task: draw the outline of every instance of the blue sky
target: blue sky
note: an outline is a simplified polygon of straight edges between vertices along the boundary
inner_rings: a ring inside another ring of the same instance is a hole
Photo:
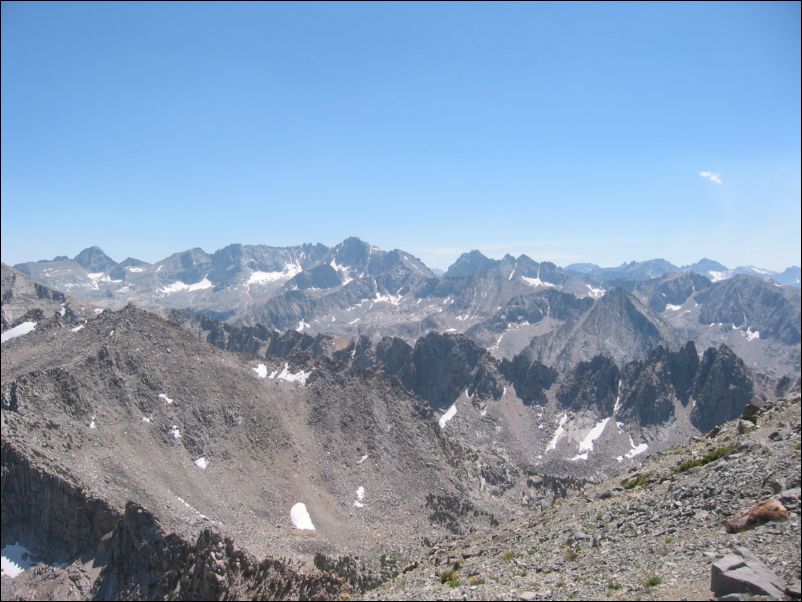
[[[384,248],[404,248],[434,267],[446,267],[462,251],[478,248],[490,256],[522,253],[561,264],[589,260],[603,265],[660,257],[682,264],[707,255],[728,265],[753,264],[777,270],[800,262],[800,3],[544,4],[408,4],[2,3],[2,260],[11,263],[70,254],[96,243],[118,261],[130,255],[151,261],[196,245],[210,252],[233,242],[285,245],[319,241],[331,245],[353,234]]]

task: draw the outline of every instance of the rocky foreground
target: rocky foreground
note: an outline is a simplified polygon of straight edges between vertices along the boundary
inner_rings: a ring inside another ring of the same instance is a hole
[[[445,541],[431,548],[425,557],[407,567],[400,576],[365,594],[366,599],[476,600],[619,599],[665,600],[752,599],[800,599],[800,399],[798,395],[766,405],[757,412],[749,405],[744,419],[728,423],[688,445],[655,455],[629,473],[564,500],[546,513],[515,521],[469,539]],[[767,499],[776,502],[762,505],[775,509],[775,513],[738,514]],[[711,571],[717,575],[712,585],[718,590],[711,593]]]

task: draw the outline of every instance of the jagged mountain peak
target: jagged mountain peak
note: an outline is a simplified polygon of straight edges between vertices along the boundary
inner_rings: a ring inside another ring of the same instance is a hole
[[[473,250],[468,252],[461,254],[454,263],[450,266],[446,272],[445,277],[450,278],[466,277],[487,269],[494,267],[498,262],[486,256],[478,250]]]
[[[85,269],[90,272],[108,272],[118,264],[112,259],[107,255],[103,251],[99,246],[93,246],[85,249],[75,256],[74,260]]]

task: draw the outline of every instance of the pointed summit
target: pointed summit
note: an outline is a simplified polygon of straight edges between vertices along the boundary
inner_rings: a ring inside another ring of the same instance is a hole
[[[107,255],[97,246],[93,246],[85,249],[75,256],[74,260],[85,269],[90,272],[108,272],[118,264]]]
[[[463,253],[448,269],[445,275],[447,277],[465,277],[495,266],[498,262],[487,257],[477,250],[473,250],[467,253]]]

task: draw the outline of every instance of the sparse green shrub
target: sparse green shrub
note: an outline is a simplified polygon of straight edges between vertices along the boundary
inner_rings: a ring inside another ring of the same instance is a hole
[[[624,489],[629,490],[639,487],[645,484],[648,479],[648,475],[644,474],[640,474],[630,479],[624,480],[621,484]]]
[[[570,562],[575,561],[578,557],[578,553],[576,549],[572,546],[566,546],[563,550],[563,555],[564,559]]]
[[[329,557],[323,554],[317,553],[314,557],[314,564],[319,570],[336,574],[344,579],[359,591],[366,591],[377,587],[386,581],[398,575],[397,560],[382,553],[379,559],[380,571],[378,575],[371,571],[361,563],[357,566],[357,559],[351,556]]]
[[[440,575],[440,581],[442,584],[446,584],[451,587],[457,587],[461,584],[457,573],[459,569],[451,569],[453,570],[446,571]]]
[[[607,588],[611,590],[620,590],[623,586],[618,582],[614,580],[609,580],[607,583]]]
[[[727,456],[735,451],[738,446],[734,444],[728,446],[720,447],[713,449],[700,458],[689,460],[679,465],[674,471],[675,475],[699,466],[702,466]]]
[[[643,584],[648,587],[656,587],[662,583],[662,579],[658,576],[654,574],[650,574],[644,579]]]
[[[485,583],[485,579],[477,575],[476,575],[469,578],[468,583],[471,586],[476,586],[481,585]]]
[[[502,558],[506,561],[510,561],[514,559],[516,556],[514,552],[513,551],[509,551],[504,554]]]

